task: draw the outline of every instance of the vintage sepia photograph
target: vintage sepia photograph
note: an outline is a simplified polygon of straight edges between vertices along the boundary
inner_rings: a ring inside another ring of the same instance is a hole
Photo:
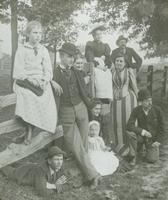
[[[168,200],[168,0],[0,0],[0,200],[152,200]]]

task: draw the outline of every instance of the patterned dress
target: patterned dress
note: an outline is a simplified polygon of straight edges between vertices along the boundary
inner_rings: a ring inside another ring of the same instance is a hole
[[[57,121],[57,109],[50,82],[53,76],[52,67],[49,54],[46,48],[39,44],[37,47],[37,54],[35,54],[33,47],[27,43],[23,46],[19,46],[15,57],[14,70],[13,74],[14,82],[14,91],[16,94],[17,99],[16,104],[15,115],[20,117],[26,122],[49,132],[55,133]],[[15,83],[17,79],[23,80],[30,77],[39,80],[44,79],[47,83],[47,84],[43,93],[42,96],[38,96],[28,89],[21,87]]]
[[[124,153],[128,152],[128,140],[126,134],[126,125],[129,118],[132,110],[133,110],[133,108],[137,106],[137,100],[136,96],[138,91],[136,81],[136,79],[132,68],[125,68],[120,72],[114,69],[112,72],[113,78],[113,84],[114,100],[111,107],[112,117],[113,129],[112,133],[114,135],[112,136],[114,144],[115,144],[117,152],[120,152],[121,156]]]
[[[89,136],[88,139],[88,149],[89,155],[91,162],[97,171],[99,173],[103,176],[109,175],[114,173],[116,170],[119,164],[119,161],[117,157],[115,156],[113,152],[108,152],[110,151],[105,150],[105,144],[103,140],[100,136],[92,137]]]

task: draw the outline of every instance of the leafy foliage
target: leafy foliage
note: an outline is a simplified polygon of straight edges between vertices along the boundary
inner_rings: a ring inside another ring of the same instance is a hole
[[[123,31],[130,31],[129,37],[132,38],[140,37],[142,38],[140,42],[141,48],[146,51],[147,57],[158,56],[164,56],[168,55],[168,48],[165,46],[168,46],[168,5],[168,0],[98,0],[97,8],[96,9],[97,13],[93,16],[93,21],[103,21],[109,24],[111,29],[115,29],[119,28]]]

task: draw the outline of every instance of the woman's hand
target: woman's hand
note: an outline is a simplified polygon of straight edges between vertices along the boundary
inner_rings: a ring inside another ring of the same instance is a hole
[[[54,90],[58,96],[62,96],[60,95],[63,93],[63,89],[62,88],[59,84],[54,81],[51,81],[52,87],[53,85]]]

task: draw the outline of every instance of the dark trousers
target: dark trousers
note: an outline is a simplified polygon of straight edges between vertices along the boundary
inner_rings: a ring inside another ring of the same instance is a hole
[[[112,132],[113,128],[112,130],[112,122],[110,108],[110,104],[102,104],[101,119],[101,128],[102,136],[106,145],[110,146],[112,141],[113,141],[112,134],[113,136]]]
[[[140,135],[136,135],[136,133],[127,131],[128,138],[129,148],[129,155],[135,157],[136,157],[138,152],[142,149],[142,148],[144,144],[147,149],[150,145],[151,147],[152,141],[151,139],[147,139],[147,138]]]

